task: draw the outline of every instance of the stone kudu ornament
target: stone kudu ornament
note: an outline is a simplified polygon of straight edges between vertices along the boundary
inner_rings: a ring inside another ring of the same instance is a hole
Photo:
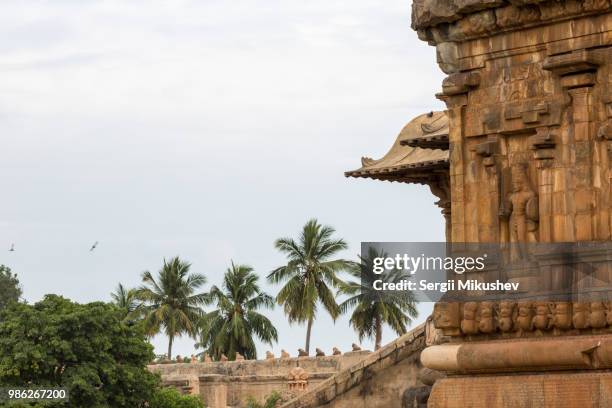
[[[340,355],[342,355],[342,353],[337,347],[333,347],[333,352],[331,353],[335,356]]]
[[[296,392],[294,391],[302,392],[307,388],[308,384],[309,374],[301,367],[293,367],[290,371],[287,377],[288,381],[288,385],[289,391]]]
[[[275,355],[270,351],[266,351],[266,358],[267,360],[274,359],[275,357]]]

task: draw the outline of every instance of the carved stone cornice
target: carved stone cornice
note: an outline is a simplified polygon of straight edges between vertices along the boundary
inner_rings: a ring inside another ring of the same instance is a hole
[[[610,0],[550,0],[546,1],[532,0],[511,1],[512,5],[498,0],[414,0],[412,8],[412,28],[417,31],[419,37],[433,45],[449,42],[454,42],[488,36],[492,33],[524,29],[531,26],[544,24],[603,12],[611,9]]]

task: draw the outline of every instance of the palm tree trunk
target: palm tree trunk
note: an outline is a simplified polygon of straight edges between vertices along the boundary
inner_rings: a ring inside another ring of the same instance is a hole
[[[169,360],[171,360],[172,352],[173,337],[171,334],[169,337],[168,351],[168,355],[167,356]]]
[[[375,350],[377,350],[381,348],[382,336],[382,326],[381,319],[376,317],[375,322],[376,337],[375,340]]]
[[[306,337],[305,352],[309,354],[310,343],[312,324],[313,326],[313,319],[312,317],[308,320]]]

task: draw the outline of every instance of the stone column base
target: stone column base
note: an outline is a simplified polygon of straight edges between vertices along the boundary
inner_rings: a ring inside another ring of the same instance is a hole
[[[612,370],[592,372],[564,372],[494,376],[466,376],[446,378],[436,381],[429,398],[428,408],[533,408],[537,407],[554,408],[591,408],[612,407]]]

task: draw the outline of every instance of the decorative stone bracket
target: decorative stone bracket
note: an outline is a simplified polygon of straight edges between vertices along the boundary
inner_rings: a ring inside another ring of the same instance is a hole
[[[600,64],[588,50],[584,49],[565,54],[550,56],[546,58],[543,65],[543,69],[548,70],[560,76],[566,76],[566,75],[592,71],[596,71]]]
[[[483,158],[483,165],[488,168],[495,165],[495,160],[494,155],[498,152],[499,144],[496,137],[476,145],[474,149],[475,153]]]
[[[471,89],[476,87],[480,84],[481,78],[478,72],[470,71],[472,72],[463,72],[452,74],[443,80],[442,87],[442,95],[447,96],[452,96],[467,93]]]
[[[537,160],[548,160],[554,158],[554,153],[556,145],[555,135],[550,128],[546,127],[537,127],[536,130],[536,135],[532,136],[530,141],[531,143],[532,149],[534,152],[534,158]]]

